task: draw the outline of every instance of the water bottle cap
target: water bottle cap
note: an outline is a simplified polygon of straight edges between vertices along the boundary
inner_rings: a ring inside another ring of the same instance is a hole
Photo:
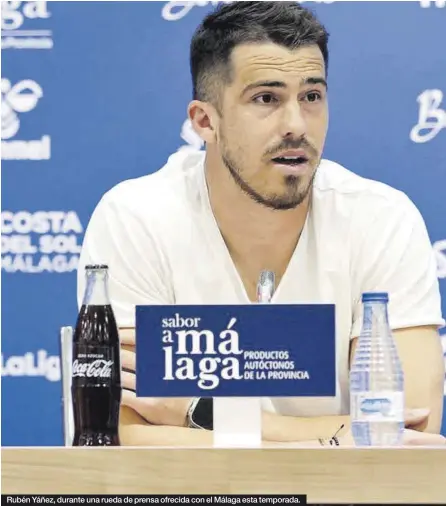
[[[85,269],[90,271],[95,270],[107,270],[108,268],[108,266],[104,264],[88,264],[90,265],[86,265]]]
[[[362,294],[362,302],[378,301],[379,302],[388,302],[389,300],[389,296],[387,292],[367,292]]]

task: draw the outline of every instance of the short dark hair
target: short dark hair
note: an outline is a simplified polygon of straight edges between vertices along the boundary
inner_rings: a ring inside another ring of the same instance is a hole
[[[322,52],[326,70],[328,70],[328,42],[329,34],[313,13],[296,2],[288,1],[239,1],[220,6],[205,18],[196,30],[192,38],[190,50],[190,63],[193,87],[193,98],[218,104],[221,84],[229,84],[231,79],[230,58],[232,51],[237,45],[254,42],[272,42],[290,49],[317,44]]]

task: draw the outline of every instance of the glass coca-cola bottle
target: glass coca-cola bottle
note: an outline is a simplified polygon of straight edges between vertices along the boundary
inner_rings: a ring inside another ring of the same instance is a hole
[[[120,355],[120,346],[118,330],[108,292],[108,267],[104,265],[87,265],[86,270],[86,287],[84,297],[75,328],[73,342],[72,393],[74,428],[73,446],[119,446],[120,442],[118,433],[119,413],[121,400]]]

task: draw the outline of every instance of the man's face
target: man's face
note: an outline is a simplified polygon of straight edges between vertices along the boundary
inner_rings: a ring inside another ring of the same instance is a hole
[[[328,109],[325,76],[325,67],[322,53],[316,45],[290,50],[272,43],[240,45],[232,52],[232,83],[224,88],[218,132],[218,148],[223,161],[241,189],[257,202],[274,209],[292,209],[302,203],[309,193],[322,154],[328,123]]]

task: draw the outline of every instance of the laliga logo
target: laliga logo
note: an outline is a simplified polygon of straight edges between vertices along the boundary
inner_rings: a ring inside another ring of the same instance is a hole
[[[440,108],[443,98],[443,92],[437,88],[432,90],[427,90],[420,94],[417,99],[419,106],[419,113],[418,124],[411,129],[410,137],[413,142],[418,143],[423,143],[428,142],[435,138],[440,131],[446,127],[446,111]],[[427,133],[422,134],[423,129]]]
[[[434,250],[436,257],[437,261],[438,275],[439,278],[446,278],[446,240],[435,242],[434,246]]]
[[[60,360],[58,356],[49,356],[47,351],[42,349],[36,352],[28,352],[23,355],[16,356],[16,355],[5,358],[3,354],[1,356],[1,372],[2,376],[19,377],[43,377],[52,382],[60,381],[61,374],[60,367]]]
[[[11,82],[7,79],[3,78],[1,81],[1,103],[2,107],[1,116],[1,133],[3,139],[8,139],[16,135],[20,127],[20,122],[17,113],[29,112],[35,108],[39,100],[43,95],[42,89],[34,80],[26,80],[20,81],[11,87]]]
[[[198,380],[198,386],[205,390],[213,390],[220,384],[220,379],[229,380],[240,380],[244,377],[240,372],[240,360],[236,357],[244,353],[239,347],[239,333],[232,328],[236,322],[236,318],[231,318],[227,328],[220,333],[217,340],[213,332],[209,330],[197,330],[201,318],[183,318],[177,313],[174,318],[167,318],[162,320],[163,333],[162,342],[168,345],[163,347],[164,353],[165,371],[164,380]],[[183,326],[191,330],[166,330],[170,328],[182,328]],[[194,361],[193,356],[200,356],[199,361]],[[202,346],[202,338],[205,342],[204,350]]]

